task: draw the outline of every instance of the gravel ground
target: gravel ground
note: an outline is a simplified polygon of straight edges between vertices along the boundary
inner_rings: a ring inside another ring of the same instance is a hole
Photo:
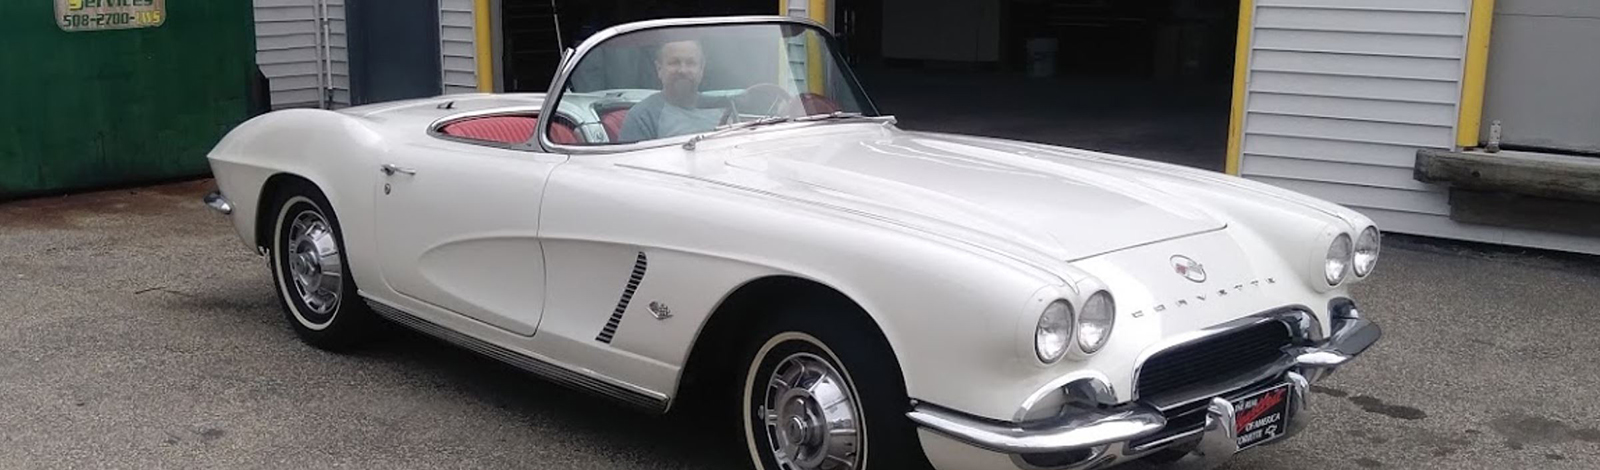
[[[0,323],[0,468],[492,468],[627,469],[738,468],[723,452],[731,443],[716,441],[690,417],[650,417],[556,386],[418,335],[400,332],[358,354],[334,355],[302,345],[283,322],[263,262],[237,240],[229,225],[197,203],[209,182],[203,181],[0,204]],[[1313,395],[1315,426],[1291,441],[1240,454],[1231,469],[1308,468],[1600,468],[1600,337],[1592,333],[1600,300],[1600,260],[1391,237],[1377,276],[1356,290],[1365,312],[1383,325],[1387,338],[1363,358],[1319,386]]]

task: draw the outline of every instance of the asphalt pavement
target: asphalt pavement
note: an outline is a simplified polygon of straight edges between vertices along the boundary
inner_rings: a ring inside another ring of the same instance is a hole
[[[300,343],[283,321],[264,262],[237,239],[228,223],[198,203],[209,181],[0,203],[0,416],[0,468],[474,468],[631,469],[741,468],[726,450],[738,443],[720,441],[692,417],[654,417],[554,385],[425,337],[400,331],[356,354],[329,354]],[[1364,357],[1318,386],[1312,397],[1315,426],[1289,441],[1240,454],[1229,469],[1319,469],[1600,468],[1600,280],[1600,259],[1390,237],[1376,276],[1354,290],[1364,312],[1382,324],[1387,337]]]

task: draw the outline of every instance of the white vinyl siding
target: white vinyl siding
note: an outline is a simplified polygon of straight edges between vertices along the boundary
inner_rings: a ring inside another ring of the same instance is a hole
[[[1257,0],[1249,52],[1240,169],[1242,176],[1348,206],[1371,217],[1387,231],[1600,254],[1600,239],[1458,223],[1449,219],[1450,205],[1445,188],[1418,182],[1412,177],[1416,151],[1421,148],[1449,149],[1454,147],[1471,0]]]
[[[1240,175],[1362,210],[1378,209],[1423,217],[1444,217],[1450,212],[1444,191],[1411,178],[1417,148],[1449,148],[1453,146],[1470,0],[1258,0],[1252,37]]]
[[[349,72],[344,5],[342,0],[296,0],[254,0],[253,7],[256,26],[257,62],[263,74],[269,79],[272,107],[276,109],[291,107],[316,107],[322,104],[330,88],[334,106],[349,105]],[[324,15],[328,18],[327,31],[323,31],[320,19]]]
[[[469,93],[478,91],[476,59],[474,8],[474,0],[440,0],[441,80],[443,93]]]

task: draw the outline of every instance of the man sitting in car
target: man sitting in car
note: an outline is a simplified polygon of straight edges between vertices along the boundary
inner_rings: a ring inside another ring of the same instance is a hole
[[[723,111],[714,108],[704,109],[699,107],[701,99],[700,87],[705,69],[704,53],[699,43],[691,40],[664,43],[657,53],[655,63],[662,90],[633,106],[623,123],[619,137],[621,142],[635,142],[708,131],[717,126]]]

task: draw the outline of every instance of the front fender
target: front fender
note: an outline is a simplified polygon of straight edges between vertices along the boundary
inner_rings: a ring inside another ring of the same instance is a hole
[[[232,204],[231,222],[243,242],[252,249],[262,244],[256,237],[259,212],[263,210],[265,184],[275,175],[292,175],[310,181],[322,191],[340,217],[348,258],[357,265],[356,274],[372,271],[362,268],[371,257],[373,175],[377,174],[373,156],[383,152],[386,141],[382,136],[359,119],[331,111],[307,109],[288,109],[269,113],[253,118],[230,131],[207,155],[217,186]]]

